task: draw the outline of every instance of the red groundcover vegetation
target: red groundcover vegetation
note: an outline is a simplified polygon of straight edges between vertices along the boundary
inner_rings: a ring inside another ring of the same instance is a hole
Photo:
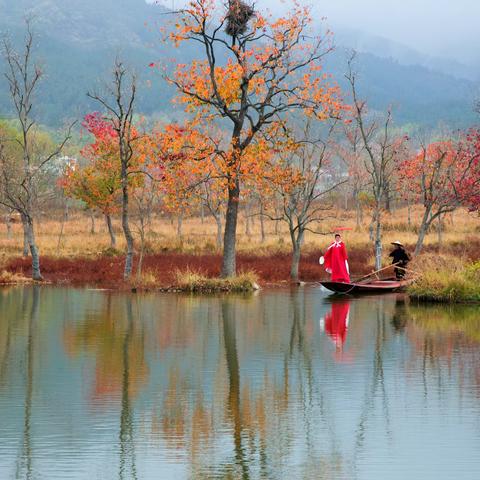
[[[57,284],[84,285],[109,288],[127,287],[123,280],[124,256],[104,256],[95,258],[56,258],[42,257],[42,263],[45,280]],[[221,261],[221,254],[204,254],[196,255],[173,252],[167,252],[145,256],[143,272],[153,273],[158,280],[158,288],[174,286],[176,270],[184,271],[188,269],[197,271],[208,277],[216,277],[220,275]],[[258,275],[260,283],[264,285],[283,284],[289,281],[291,254],[286,252],[263,255],[240,254],[237,259],[238,271],[254,271]],[[373,256],[370,246],[349,248],[349,261],[352,278],[356,278],[372,271],[372,265],[368,263],[368,258]],[[307,253],[302,257],[300,265],[300,279],[309,282],[327,279],[327,275],[318,263],[320,251]],[[448,253],[473,259],[477,258],[480,247],[480,238],[469,238],[447,246]],[[31,260],[27,258],[18,258],[10,261],[5,267],[6,271],[27,276],[31,275]],[[437,247],[427,246],[424,252],[435,252]],[[406,246],[409,251],[413,250],[413,246]]]

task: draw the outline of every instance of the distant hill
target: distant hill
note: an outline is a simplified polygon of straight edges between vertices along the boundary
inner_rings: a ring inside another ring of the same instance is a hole
[[[171,102],[173,91],[148,64],[153,61],[166,61],[175,58],[183,64],[198,55],[194,46],[183,46],[178,50],[159,43],[158,24],[164,24],[170,17],[164,8],[146,4],[144,0],[0,0],[0,32],[9,34],[19,46],[23,35],[23,18],[27,12],[34,17],[35,30],[38,34],[38,53],[46,67],[47,76],[39,96],[39,116],[44,123],[53,126],[61,124],[65,118],[78,118],[94,107],[84,94],[104,79],[117,53],[139,71],[140,79],[139,109],[145,114],[171,119],[173,114]],[[428,127],[443,122],[455,127],[463,127],[477,121],[471,107],[478,94],[478,86],[474,81],[459,78],[418,65],[406,65],[385,55],[377,56],[370,53],[359,53],[358,62],[363,94],[367,97],[372,108],[384,110],[389,103],[396,106],[395,118],[397,123],[419,123]],[[326,67],[342,85],[345,68],[344,48],[340,48],[328,59]],[[10,108],[6,89],[4,83],[0,89],[0,116],[9,114]],[[345,35],[341,40],[345,44]]]

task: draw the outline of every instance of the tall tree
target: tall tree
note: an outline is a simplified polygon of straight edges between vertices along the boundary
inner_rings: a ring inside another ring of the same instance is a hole
[[[400,169],[401,173],[401,187],[409,192],[423,207],[423,213],[414,254],[419,254],[422,250],[425,237],[433,222],[447,213],[452,212],[462,205],[468,207],[473,208],[480,193],[480,170],[479,166],[480,154],[478,141],[479,137],[472,132],[458,141],[449,140],[436,142],[426,145],[422,145],[419,151],[403,162]]]
[[[348,70],[346,74],[346,78],[349,84],[353,100],[352,111],[354,126],[358,128],[362,147],[365,168],[370,178],[370,190],[374,201],[371,226],[371,236],[374,242],[375,269],[380,270],[382,263],[382,215],[386,191],[402,157],[408,137],[394,135],[392,128],[392,113],[389,108],[382,119],[368,114],[366,101],[359,98],[357,84],[357,75],[353,68],[355,53],[348,61]]]
[[[7,37],[2,40],[2,52],[7,66],[5,76],[19,127],[19,135],[14,138],[0,138],[0,173],[2,194],[0,198],[3,205],[19,213],[22,219],[26,239],[32,259],[32,279],[37,280],[42,280],[39,253],[35,236],[34,223],[38,213],[38,202],[39,186],[50,162],[59,155],[70,137],[70,128],[64,138],[58,145],[41,148],[44,144],[41,140],[33,113],[35,94],[39,84],[44,75],[43,71],[33,58],[34,36],[31,26],[31,22],[27,20],[23,51],[16,51]],[[5,143],[14,142],[20,147],[21,155],[20,162],[6,154]]]
[[[327,211],[331,207],[325,200],[329,193],[347,180],[332,182],[328,169],[331,165],[333,146],[332,136],[337,122],[333,122],[325,132],[321,132],[320,125],[307,119],[296,134],[294,134],[283,150],[278,153],[278,159],[265,174],[266,181],[270,183],[270,187],[281,199],[281,206],[280,215],[274,217],[267,214],[271,219],[285,222],[288,226],[292,248],[292,258],[290,276],[292,280],[298,280],[301,251],[306,231],[316,234],[325,233],[318,230],[318,224],[328,216]]]
[[[124,278],[129,279],[133,267],[134,241],[129,222],[129,202],[130,198],[129,177],[132,173],[132,159],[134,155],[134,142],[139,139],[133,124],[133,118],[137,91],[135,74],[131,73],[120,59],[116,58],[114,64],[111,81],[107,86],[105,95],[89,92],[88,96],[99,103],[106,111],[104,119],[108,121],[115,135],[118,146],[118,155],[117,159],[120,170],[121,196],[121,214],[122,226],[127,248],[124,271]]]
[[[83,202],[90,211],[98,210],[104,215],[109,233],[112,248],[116,248],[116,239],[111,220],[112,215],[119,211],[119,199],[121,190],[120,167],[118,160],[118,144],[116,133],[108,122],[102,118],[99,112],[94,113],[87,115],[81,125],[94,137],[94,142],[86,145],[81,151],[81,155],[87,163],[83,164],[79,161],[72,161],[67,164],[63,175],[60,181],[61,186],[67,196],[74,198]]]
[[[236,236],[242,176],[246,173],[245,158],[252,145],[272,128],[276,129],[287,121],[287,113],[300,110],[325,119],[340,109],[336,97],[338,88],[329,86],[327,76],[319,73],[322,58],[332,49],[328,43],[328,36],[316,37],[309,32],[310,16],[309,9],[296,5],[286,16],[276,19],[266,18],[243,0],[230,0],[226,5],[216,0],[192,0],[179,14],[174,32],[169,36],[176,44],[187,42],[200,44],[203,51],[203,59],[194,61],[187,65],[179,65],[174,75],[167,78],[179,91],[179,101],[185,104],[187,112],[193,114],[197,124],[207,125],[219,119],[229,125],[230,139],[219,153],[223,158],[223,172],[227,201],[221,276],[226,277],[236,275]]]

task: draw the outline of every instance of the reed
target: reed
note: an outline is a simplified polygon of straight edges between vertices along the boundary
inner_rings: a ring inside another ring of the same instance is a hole
[[[408,288],[408,292],[411,298],[424,301],[451,303],[459,303],[480,302],[480,262],[471,262],[467,260],[447,255],[425,255],[416,260],[412,268],[421,273],[417,281]]]

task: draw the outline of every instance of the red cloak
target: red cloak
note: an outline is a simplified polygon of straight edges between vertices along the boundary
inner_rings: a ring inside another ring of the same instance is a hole
[[[331,273],[331,281],[338,282],[350,283],[350,278],[347,265],[348,265],[348,259],[346,249],[344,243],[340,241],[341,242],[333,242],[328,248],[324,256],[324,265],[327,272]]]

